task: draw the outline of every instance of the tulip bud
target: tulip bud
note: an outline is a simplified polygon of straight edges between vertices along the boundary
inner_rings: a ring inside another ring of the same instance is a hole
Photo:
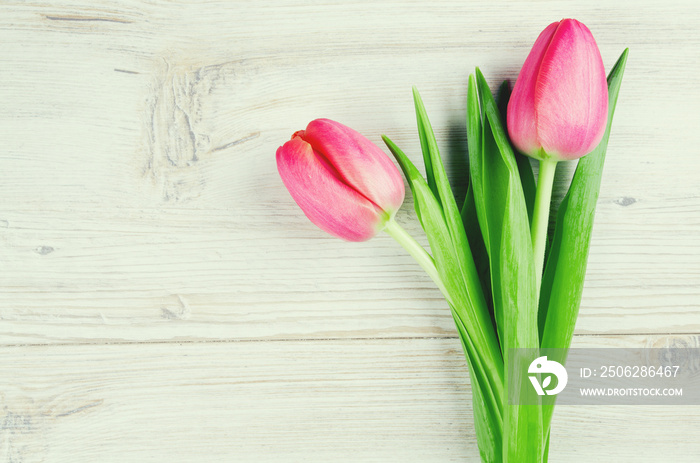
[[[337,122],[326,119],[318,119],[309,123],[306,129],[293,134],[292,138],[277,150],[276,157],[279,174],[293,198],[308,218],[324,231],[349,241],[365,241],[374,236],[396,212],[403,202],[405,193],[401,175],[387,155],[378,147],[356,131]]]
[[[608,110],[608,92],[605,72],[601,56],[591,32],[585,25],[574,19],[565,19],[549,25],[538,37],[519,74],[508,105],[507,116],[508,131],[512,141],[521,152],[536,159],[555,161],[577,159],[591,152],[601,140],[606,127]]]

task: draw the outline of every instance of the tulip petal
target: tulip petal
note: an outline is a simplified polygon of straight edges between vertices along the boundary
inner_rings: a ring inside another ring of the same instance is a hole
[[[537,115],[535,111],[535,90],[539,69],[548,46],[560,22],[554,22],[542,31],[535,42],[517,78],[507,109],[507,126],[511,140],[521,152],[528,155],[535,156],[541,147],[537,134]]]
[[[538,76],[535,91],[535,109],[537,116],[537,134],[542,147],[547,154],[563,159],[576,159],[590,152],[598,145],[604,133],[608,114],[608,96],[605,72],[601,56],[595,41],[590,31],[584,24],[572,19],[566,19],[561,21],[543,57]]]
[[[385,211],[392,215],[398,210],[403,202],[405,194],[403,180],[398,170],[388,157],[381,149],[355,130],[337,122],[327,119],[318,119],[309,123],[302,137],[306,141],[312,145],[320,154],[328,160],[342,177],[344,182]]]
[[[311,222],[328,233],[349,241],[364,241],[373,237],[379,230],[385,214],[373,203],[346,184],[342,180],[320,153],[316,152],[311,145],[297,136],[277,149],[276,157],[279,174],[293,198]]]

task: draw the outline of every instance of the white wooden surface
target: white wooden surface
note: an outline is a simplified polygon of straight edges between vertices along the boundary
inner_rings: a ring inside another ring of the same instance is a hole
[[[609,148],[575,343],[580,346],[661,345],[679,339],[700,344],[700,174],[699,7],[696,2],[563,2],[288,2],[104,1],[70,0],[58,2],[0,2],[0,448],[0,462],[222,461],[253,462],[399,461],[406,462],[479,461],[472,426],[468,376],[447,306],[429,280],[388,236],[353,245],[324,235],[305,219],[278,180],[274,150],[311,119],[324,116],[347,123],[378,143],[385,132],[419,161],[410,87],[417,84],[426,103],[458,194],[464,194],[464,107],[467,76],[478,64],[495,87],[504,78],[514,79],[535,37],[549,22],[575,16],[593,29],[608,69],[627,45],[631,50]],[[696,461],[700,452],[700,407],[559,407],[554,422],[551,462],[622,461]],[[398,219],[420,237],[409,197]],[[560,192],[574,166],[566,166],[557,182]]]

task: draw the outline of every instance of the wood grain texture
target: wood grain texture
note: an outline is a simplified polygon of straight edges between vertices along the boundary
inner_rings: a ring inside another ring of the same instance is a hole
[[[606,341],[641,343],[663,334],[700,334],[700,177],[699,4],[688,1],[521,1],[357,2],[68,0],[59,2],[9,1],[0,3],[0,356],[0,462],[67,461],[192,461],[206,454],[216,461],[403,461],[474,461],[476,455],[467,379],[448,308],[428,277],[388,236],[355,245],[326,236],[305,219],[280,182],[273,159],[276,148],[313,118],[328,117],[348,124],[378,143],[386,133],[416,161],[420,159],[410,88],[420,88],[457,195],[465,195],[466,145],[464,124],[467,76],[478,64],[494,87],[504,79],[514,79],[535,37],[547,23],[574,16],[593,30],[608,70],[625,47],[631,49],[609,146],[575,342],[605,345]],[[583,461],[602,441],[612,461],[660,461],[673,450],[686,462],[700,450],[685,433],[697,426],[697,408],[558,409],[552,461]],[[408,198],[397,219],[425,246]],[[559,168],[554,199],[560,200],[575,166]]]
[[[0,188],[3,275],[0,305],[2,344],[113,340],[281,338],[453,335],[452,322],[435,287],[387,236],[358,246],[324,236],[301,215],[278,179],[273,159],[275,148],[309,120],[321,116],[342,120],[378,142],[381,132],[392,136],[415,159],[419,158],[410,97],[410,85],[418,84],[433,120],[458,195],[464,195],[465,156],[464,109],[466,76],[478,63],[495,86],[503,77],[512,79],[543,22],[574,13],[594,30],[608,67],[626,45],[632,49],[609,149],[578,333],[655,333],[700,331],[700,249],[697,244],[700,221],[698,106],[696,48],[700,37],[691,18],[698,18],[698,7],[670,2],[662,14],[635,2],[599,10],[586,2],[567,6],[556,2],[508,3],[508,15],[494,4],[448,2],[434,8],[420,3],[328,3],[305,8],[282,2],[261,3],[253,9],[240,2],[182,3],[141,2],[34,4],[30,2],[5,6],[0,28],[5,48],[0,122],[3,142]],[[420,236],[408,200],[399,219]],[[574,167],[566,165],[557,183],[560,198]]]
[[[458,339],[416,339],[195,343],[149,343],[12,347],[0,347],[0,388],[3,407],[0,411],[0,457],[5,461],[117,461],[254,461],[258,462],[389,461],[478,461],[472,418],[468,375]],[[674,461],[691,462],[700,451],[696,428],[700,425],[700,407],[630,406],[562,406],[557,409],[553,423],[551,462],[615,461],[620,462],[660,462],[673,452]],[[575,346],[664,346],[675,341],[700,347],[700,337],[618,336],[619,337],[580,337]]]

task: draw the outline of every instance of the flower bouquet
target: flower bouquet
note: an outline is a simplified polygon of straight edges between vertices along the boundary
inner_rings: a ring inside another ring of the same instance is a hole
[[[571,343],[581,297],[595,209],[613,115],[627,58],[626,49],[606,78],[597,44],[586,26],[571,18],[550,24],[537,39],[518,76],[512,94],[507,80],[500,86],[495,99],[484,76],[478,68],[468,81],[466,122],[469,163],[469,181],[465,201],[458,205],[447,177],[427,112],[416,88],[413,93],[426,177],[388,136],[382,138],[400,166],[412,192],[416,216],[426,234],[430,253],[393,220],[405,197],[403,178],[383,151],[351,128],[327,119],[314,120],[277,150],[277,166],[284,184],[308,218],[324,231],[349,241],[366,241],[383,229],[411,255],[437,285],[448,303],[465,353],[471,379],[475,428],[481,459],[485,462],[547,462],[553,399],[536,405],[513,403],[511,391],[528,382],[528,361],[514,353],[519,349],[558,348],[566,352]],[[553,179],[558,162],[579,161],[568,191],[558,209],[553,233],[547,236]],[[539,162],[537,183],[526,155]],[[551,378],[540,383],[545,389]]]

